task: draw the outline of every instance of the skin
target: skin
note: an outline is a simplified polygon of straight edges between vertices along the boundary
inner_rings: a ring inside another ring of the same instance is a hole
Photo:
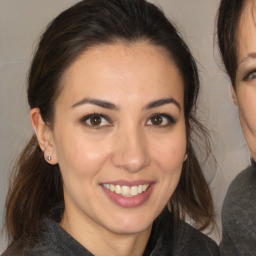
[[[55,116],[52,130],[42,120],[39,109],[32,109],[31,114],[31,120],[41,147],[45,154],[53,157],[49,163],[53,164],[58,163],[63,177],[65,208],[64,215],[60,225],[79,242],[95,255],[142,255],[151,232],[153,222],[161,212],[174,192],[179,180],[186,150],[186,135],[183,100],[184,88],[182,77],[166,51],[162,48],[150,45],[144,41],[130,44],[119,43],[112,45],[105,45],[97,46],[86,51],[71,65],[64,75],[61,84],[62,90],[55,104]],[[129,207],[121,206],[111,199],[103,188],[102,183],[121,182],[137,183],[146,182],[151,184],[149,196],[139,206]],[[105,116],[96,118],[100,121],[100,125],[94,127],[86,115],[96,113]],[[162,121],[157,126],[152,120],[152,115]],[[112,104],[99,104],[91,99],[105,101]],[[165,115],[170,116],[170,122]]]
[[[240,121],[243,133],[249,147],[252,156],[255,161],[256,159],[256,91],[256,27],[255,18],[256,12],[255,5],[253,1],[247,1],[243,9],[240,19],[238,27],[238,49],[237,54],[238,66],[236,76],[236,83],[231,89],[232,97],[234,102],[238,107]]]

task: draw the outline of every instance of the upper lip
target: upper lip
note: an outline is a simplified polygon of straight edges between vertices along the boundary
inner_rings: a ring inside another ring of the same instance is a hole
[[[143,180],[130,181],[126,180],[116,180],[114,181],[108,181],[100,183],[102,184],[110,184],[115,185],[126,186],[133,187],[131,186],[143,185],[155,183],[153,181]]]

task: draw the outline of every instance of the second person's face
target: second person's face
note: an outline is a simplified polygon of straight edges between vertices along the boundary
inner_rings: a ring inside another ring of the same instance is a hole
[[[238,50],[237,55],[238,65],[236,77],[235,93],[233,90],[233,94],[235,102],[238,105],[240,122],[246,140],[253,158],[256,160],[256,21],[255,23],[256,11],[254,1],[247,1],[245,6],[242,12],[238,28]]]

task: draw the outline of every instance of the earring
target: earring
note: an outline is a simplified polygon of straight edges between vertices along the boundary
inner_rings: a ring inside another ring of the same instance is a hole
[[[46,158],[45,156],[46,160],[51,161],[51,156],[46,156]]]
[[[186,161],[188,157],[188,156],[186,152],[184,159],[184,163]]]

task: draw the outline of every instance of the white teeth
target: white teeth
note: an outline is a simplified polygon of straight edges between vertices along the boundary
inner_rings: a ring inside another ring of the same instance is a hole
[[[110,189],[110,184],[106,184],[105,187],[108,189]]]
[[[110,185],[110,189],[113,193],[115,190],[115,186],[111,184]],[[107,187],[106,187],[107,189],[109,188]],[[110,184],[105,184],[108,185]]]
[[[134,196],[138,195],[138,187],[136,186],[132,186],[130,190],[130,194]]]
[[[130,194],[130,188],[127,186],[122,186],[122,195],[127,196]]]
[[[121,194],[122,192],[122,190],[120,185],[116,185],[115,190],[116,195],[117,194]]]
[[[144,192],[148,189],[149,185],[150,184],[147,184],[129,187],[130,186],[125,186],[109,184],[103,184],[104,187],[109,190],[117,194],[121,195],[125,197],[131,197],[136,196]]]
[[[148,186],[149,185],[144,185],[143,184],[142,189],[143,192],[147,190]]]

